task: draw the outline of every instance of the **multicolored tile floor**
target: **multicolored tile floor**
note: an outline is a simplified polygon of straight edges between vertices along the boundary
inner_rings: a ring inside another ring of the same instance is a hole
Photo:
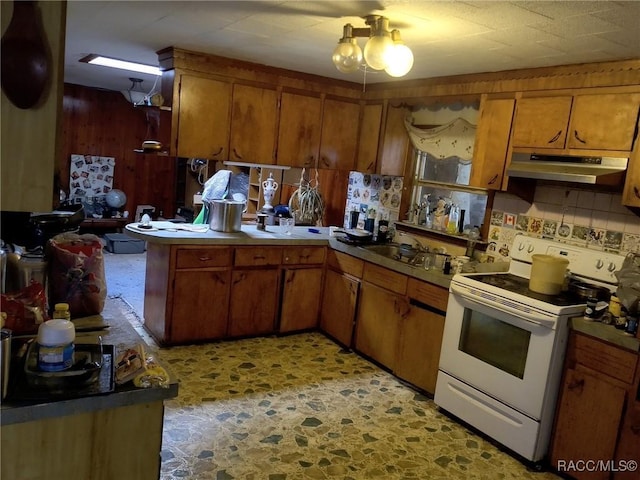
[[[250,339],[155,350],[181,380],[179,396],[166,403],[161,470],[161,480],[190,479],[243,480],[344,479],[525,479],[546,480],[559,478],[548,472],[539,473],[529,470],[524,464],[441,413],[431,399],[406,385],[390,374],[352,352],[347,351],[320,333],[307,333],[290,336]]]

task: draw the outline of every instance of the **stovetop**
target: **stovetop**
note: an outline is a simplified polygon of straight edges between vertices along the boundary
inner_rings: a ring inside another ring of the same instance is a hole
[[[561,307],[576,305],[581,305],[586,302],[577,295],[569,291],[563,292],[557,295],[548,295],[532,291],[528,288],[529,279],[521,277],[508,273],[498,273],[473,276],[473,279],[482,283],[506,290],[512,293],[520,295],[549,304]]]

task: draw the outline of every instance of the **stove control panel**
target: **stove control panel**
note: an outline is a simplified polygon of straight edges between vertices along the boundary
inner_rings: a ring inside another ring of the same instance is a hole
[[[573,274],[612,284],[618,283],[615,273],[621,268],[625,257],[621,255],[588,248],[564,244],[549,240],[519,235],[514,239],[511,251],[512,259],[520,262],[531,263],[533,254],[544,254],[563,257],[569,260],[569,271]]]

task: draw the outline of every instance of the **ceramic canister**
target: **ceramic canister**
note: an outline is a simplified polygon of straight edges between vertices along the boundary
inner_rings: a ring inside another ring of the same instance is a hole
[[[41,324],[38,331],[37,341],[38,345],[38,366],[41,370],[51,372],[66,370],[72,366],[74,362],[74,354],[75,326],[71,321],[63,319],[52,319]]]

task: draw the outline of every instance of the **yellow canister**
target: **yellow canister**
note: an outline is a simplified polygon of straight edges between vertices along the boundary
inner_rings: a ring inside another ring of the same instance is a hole
[[[556,295],[560,293],[564,283],[569,260],[565,258],[542,254],[534,254],[532,257],[532,264],[531,273],[529,281],[529,289],[535,292],[550,295]]]
[[[618,297],[614,294],[612,294],[609,304],[609,313],[614,317],[620,317],[621,313],[621,308],[622,306],[620,301]]]

